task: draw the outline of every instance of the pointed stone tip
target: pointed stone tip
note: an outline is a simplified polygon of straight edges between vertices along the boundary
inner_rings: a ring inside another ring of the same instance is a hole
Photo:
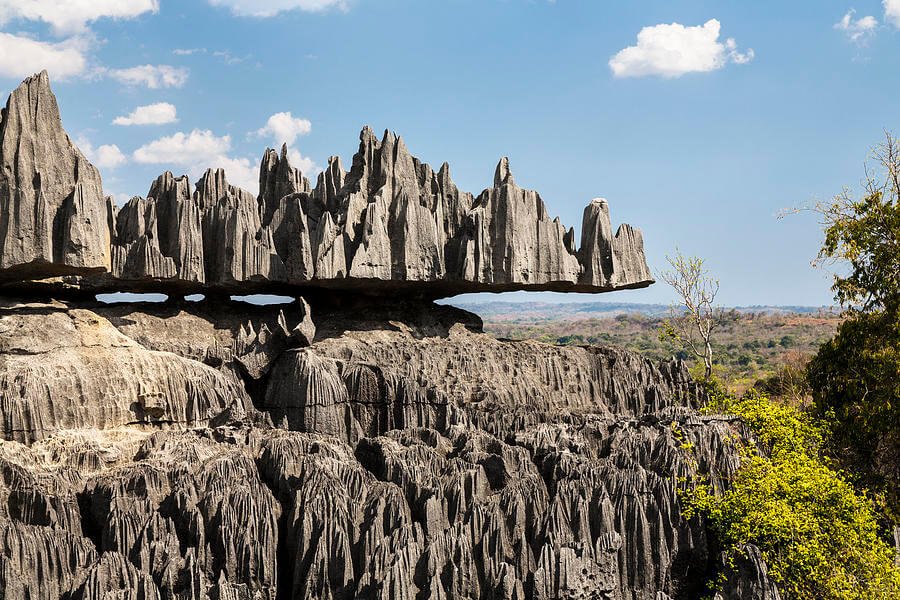
[[[43,70],[24,79],[9,95],[10,100],[23,94],[33,98],[35,94],[41,95],[48,94],[53,95],[52,90],[50,86],[49,77],[47,70]]]
[[[28,77],[23,80],[21,85],[29,85],[35,82],[49,85],[49,76],[48,71],[45,69],[37,73],[36,73]]]
[[[288,146],[286,142],[282,144],[281,149],[281,155],[282,159],[286,159],[288,151]]]
[[[365,125],[362,129],[359,136],[360,142],[365,143],[369,143],[373,142],[377,139],[374,131],[369,125]]]
[[[495,171],[494,186],[498,187],[508,183],[513,185],[514,181],[510,170],[508,157],[503,157],[499,162]]]
[[[608,205],[608,201],[605,198],[601,197],[596,197],[591,200],[590,204],[593,205]]]

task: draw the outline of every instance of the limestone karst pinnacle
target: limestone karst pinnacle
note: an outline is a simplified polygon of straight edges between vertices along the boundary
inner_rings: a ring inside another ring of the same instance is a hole
[[[63,129],[56,99],[50,88],[48,74],[44,71],[25,80],[10,96],[0,116],[0,271],[28,278],[48,274],[85,273],[111,269],[110,222],[112,206],[103,195],[99,172],[73,144]]]
[[[505,156],[496,167],[493,185],[476,197],[456,188],[446,163],[436,172],[409,152],[402,138],[387,130],[380,139],[366,126],[348,173],[334,156],[312,186],[305,176],[291,165],[287,148],[265,150],[260,166],[258,197],[228,183],[224,170],[208,170],[193,187],[187,177],[165,172],[152,183],[146,198],[136,197],[118,209],[103,194],[99,174],[65,135],[46,71],[25,80],[10,96],[0,128],[0,282],[26,288],[30,280],[63,275],[78,275],[78,285],[88,289],[182,291],[296,289],[320,287],[378,293],[408,292],[434,297],[474,291],[541,290],[601,292],[649,285],[653,281],[645,262],[641,232],[623,224],[613,236],[608,209],[585,210],[580,249],[573,231],[551,218],[539,193],[517,187]]]
[[[117,210],[102,196],[99,176],[64,134],[45,73],[14,91],[0,126],[2,140],[0,338],[0,597],[5,600],[66,599],[297,600],[546,600],[588,598],[615,600],[686,600],[701,596],[717,568],[725,578],[719,599],[779,600],[756,547],[726,563],[705,520],[682,514],[679,490],[698,480],[721,492],[743,460],[739,441],[754,443],[734,417],[698,414],[708,399],[680,361],[654,362],[626,349],[501,340],[485,334],[478,316],[433,302],[434,297],[470,290],[541,289],[603,291],[650,284],[639,232],[624,224],[613,236],[607,202],[596,198],[585,211],[579,248],[574,232],[550,217],[538,193],[517,187],[505,158],[497,166],[494,185],[475,197],[456,188],[446,162],[436,172],[410,155],[401,137],[364,128],[349,172],[335,156],[313,185],[290,164],[287,147],[263,155],[258,196],[229,184],[224,171],[210,169],[195,183],[167,171],[154,180],[146,197],[134,197]],[[91,296],[103,289],[231,291],[287,290],[294,301],[275,307],[233,302],[217,292],[196,303],[176,296],[158,305],[106,304]]]

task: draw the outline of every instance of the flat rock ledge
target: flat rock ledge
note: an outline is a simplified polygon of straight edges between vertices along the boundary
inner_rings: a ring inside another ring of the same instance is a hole
[[[63,127],[46,71],[27,79],[11,94],[0,119],[0,291],[55,290],[121,291],[278,293],[319,288],[377,294],[405,294],[436,298],[467,292],[527,290],[599,292],[647,286],[653,282],[645,260],[641,231],[625,224],[613,231],[607,202],[597,197],[584,210],[580,239],[549,214],[539,193],[517,186],[505,157],[496,167],[493,185],[476,196],[458,189],[445,162],[437,171],[410,154],[402,138],[386,131],[380,139],[366,126],[348,172],[334,156],[314,184],[290,163],[288,148],[267,149],[261,160],[258,196],[229,183],[223,169],[209,169],[193,186],[187,177],[165,172],[152,183],[146,197],[135,197],[120,207],[104,195],[99,172],[73,144]]]

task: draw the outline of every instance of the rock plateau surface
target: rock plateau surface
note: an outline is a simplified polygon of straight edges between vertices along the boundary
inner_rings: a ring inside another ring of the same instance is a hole
[[[573,232],[550,220],[538,195],[516,187],[505,159],[498,167],[494,186],[476,198],[455,189],[445,164],[437,173],[410,156],[401,140],[388,133],[380,142],[366,129],[349,173],[334,158],[314,187],[288,164],[286,152],[267,151],[262,164],[258,198],[230,185],[221,171],[208,171],[195,187],[167,172],[154,182],[147,198],[134,198],[119,210],[103,197],[99,176],[64,134],[45,73],[14,91],[0,122],[0,263],[7,288],[0,305],[0,598],[255,600],[319,599],[494,600],[602,599],[655,600],[698,598],[712,573],[723,571],[720,599],[778,599],[758,550],[748,546],[745,559],[726,566],[703,518],[682,515],[678,490],[701,476],[718,492],[726,489],[741,461],[740,441],[753,442],[735,418],[698,414],[704,395],[679,361],[654,364],[636,354],[612,347],[568,347],[497,340],[483,333],[478,316],[431,300],[458,290],[523,288],[603,291],[650,283],[638,232],[624,225],[612,236],[606,201],[593,201],[586,210],[579,249]],[[212,292],[202,303],[173,298],[161,304],[105,304],[88,297],[97,289],[179,291],[292,290],[294,301],[273,307],[234,302]]]

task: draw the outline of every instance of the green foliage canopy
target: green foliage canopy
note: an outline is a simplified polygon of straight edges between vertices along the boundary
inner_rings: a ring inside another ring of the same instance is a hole
[[[818,206],[817,210],[824,217],[825,237],[818,259],[846,263],[847,273],[834,276],[835,297],[847,310],[847,317],[833,339],[823,345],[809,365],[808,377],[818,415],[833,415],[835,422],[830,448],[831,454],[856,475],[857,482],[886,498],[885,516],[896,523],[900,514],[900,350],[900,143],[888,133],[885,140],[873,153],[875,168],[867,167],[862,197],[856,200],[847,189],[828,204]]]
[[[884,495],[886,516],[895,523],[900,521],[900,387],[900,318],[897,313],[880,310],[873,312],[856,314],[842,323],[835,337],[823,345],[808,366],[807,375],[812,388],[817,413],[832,417],[830,445],[832,454],[853,474],[860,485]]]

